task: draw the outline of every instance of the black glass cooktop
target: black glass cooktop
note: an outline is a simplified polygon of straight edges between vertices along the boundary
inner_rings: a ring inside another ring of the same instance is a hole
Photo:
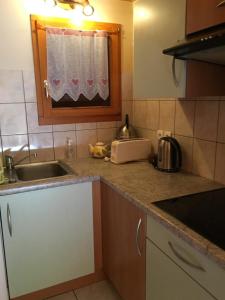
[[[225,250],[225,188],[221,189],[200,193],[182,197],[152,203],[161,209],[174,217],[201,235],[221,248]]]

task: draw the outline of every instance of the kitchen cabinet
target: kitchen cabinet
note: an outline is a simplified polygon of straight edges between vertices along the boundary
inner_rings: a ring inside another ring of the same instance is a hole
[[[216,299],[209,294],[188,275],[179,267],[154,244],[147,239],[147,264],[149,268],[147,271],[147,300],[166,300],[170,299],[177,300],[191,300],[189,299],[198,300],[211,300]]]
[[[146,218],[145,213],[130,202],[107,185],[103,183],[102,186],[102,216],[103,238],[103,260],[104,272],[117,290],[123,300],[145,300],[145,289],[146,251],[145,246]]]
[[[191,299],[196,300],[209,300],[215,299],[224,300],[225,290],[224,284],[225,280],[225,271],[213,262],[185,242],[155,220],[149,216],[147,222],[147,278],[146,282],[147,290],[147,300],[169,300],[167,299],[187,300]]]
[[[8,293],[6,281],[6,273],[4,259],[4,253],[2,239],[2,235],[0,231],[0,299],[3,300],[8,300]],[[0,227],[1,229],[1,224]]]
[[[220,24],[225,23],[225,2],[221,0],[187,0],[187,6],[186,29],[186,34],[188,35]],[[217,5],[221,3],[221,6],[217,6]]]
[[[8,280],[9,284],[10,298],[13,298],[28,294],[79,278],[95,273],[94,229],[93,231],[93,214],[92,183],[89,182],[34,191],[2,196],[1,199],[1,214]],[[36,298],[31,296],[25,299],[39,299],[36,294]]]
[[[185,36],[186,1],[187,0],[175,0],[171,1],[159,0],[136,0],[133,7],[134,11],[134,75],[133,86],[134,100],[154,98],[185,97],[186,67],[185,62],[179,61],[173,62],[173,58],[163,54],[162,51],[176,43],[179,40],[183,40]]]

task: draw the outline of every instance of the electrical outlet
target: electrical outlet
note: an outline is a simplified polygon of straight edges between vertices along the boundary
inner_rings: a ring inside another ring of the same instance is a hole
[[[172,132],[170,131],[164,131],[164,136],[172,137],[170,136],[172,136]]]
[[[157,130],[157,138],[159,139],[164,136],[164,131],[162,130]]]

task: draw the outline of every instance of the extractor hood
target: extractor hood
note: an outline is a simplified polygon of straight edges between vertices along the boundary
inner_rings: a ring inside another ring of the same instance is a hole
[[[225,27],[222,29],[206,33],[196,37],[188,38],[184,41],[180,42],[176,45],[172,47],[163,50],[163,54],[170,55],[177,59],[188,60],[193,60],[207,62],[221,65],[225,65]]]

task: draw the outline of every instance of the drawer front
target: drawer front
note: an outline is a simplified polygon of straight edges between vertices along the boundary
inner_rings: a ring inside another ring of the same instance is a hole
[[[147,237],[154,243],[166,254],[178,265],[184,270],[194,279],[207,290],[218,299],[224,299],[225,291],[225,271],[207,258],[203,255],[198,252],[184,241],[176,236],[162,225],[150,217],[148,217],[147,224]]]

